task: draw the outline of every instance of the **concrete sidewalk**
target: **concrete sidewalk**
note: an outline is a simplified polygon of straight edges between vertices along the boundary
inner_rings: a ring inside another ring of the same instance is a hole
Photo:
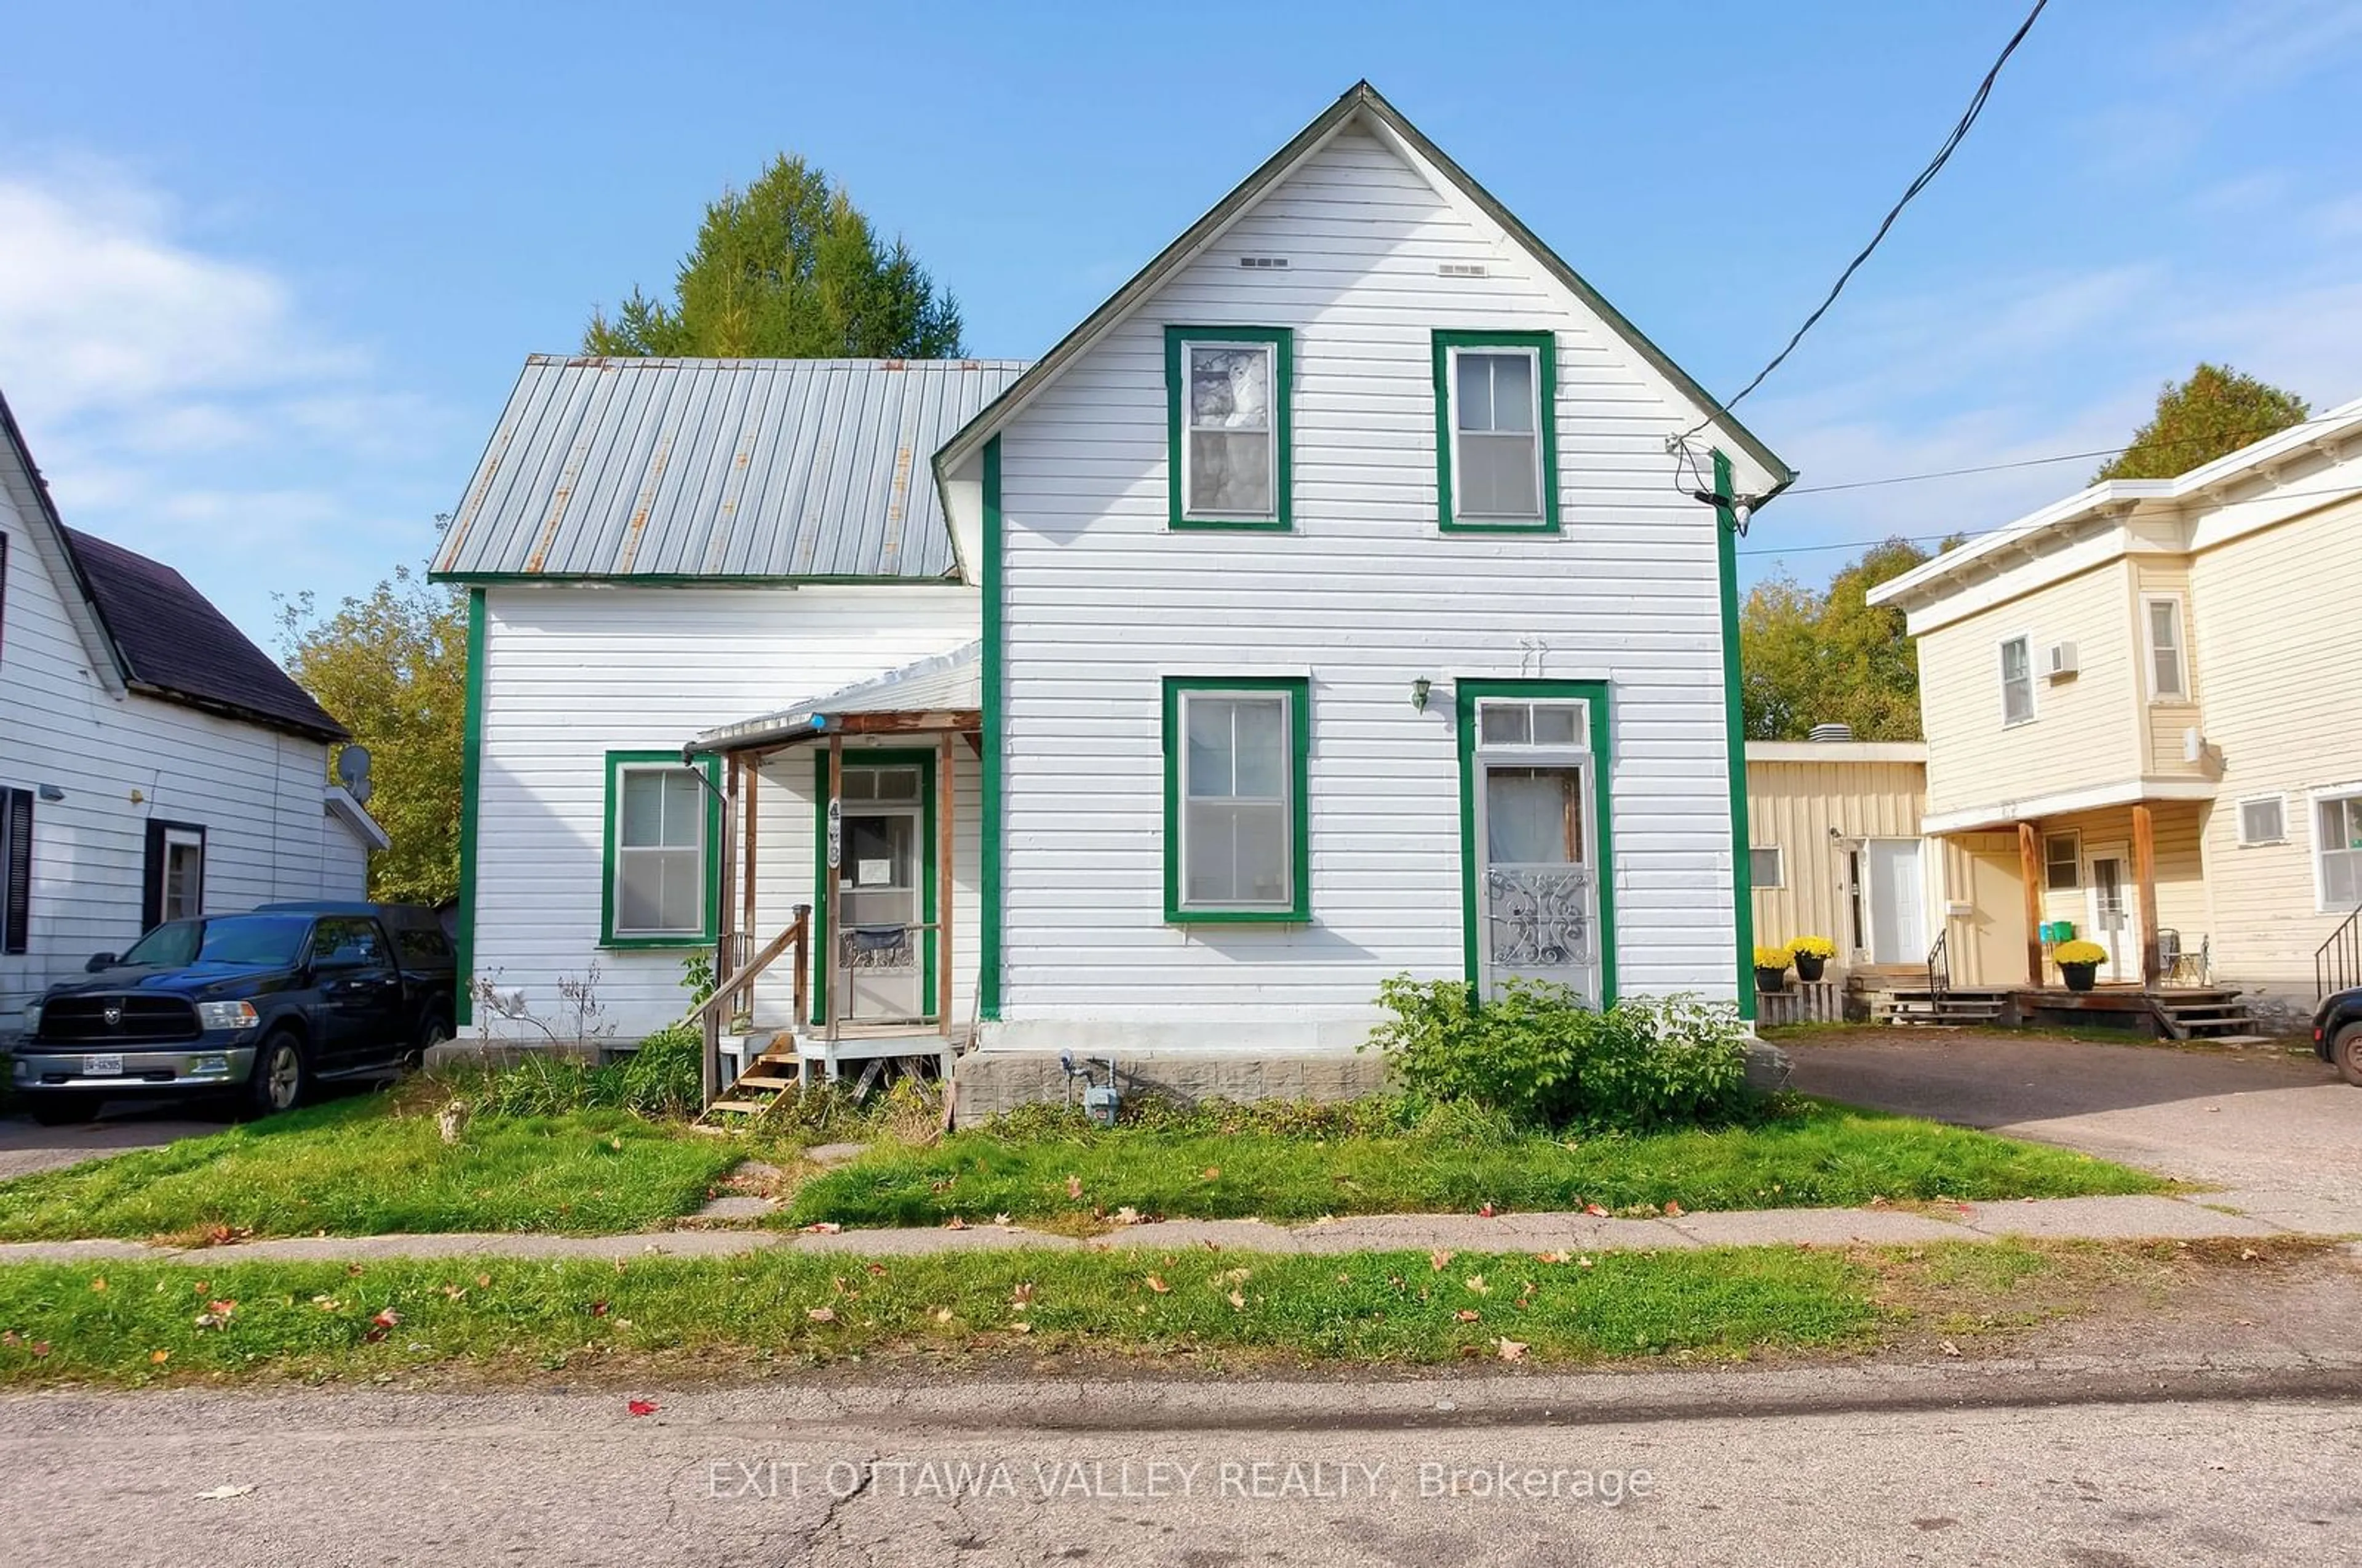
[[[719,1256],[762,1249],[873,1255],[1022,1248],[1062,1250],[1213,1247],[1252,1252],[1319,1253],[1442,1249],[1469,1253],[1566,1251],[1573,1253],[1762,1245],[1917,1244],[2017,1238],[2202,1240],[2285,1236],[2303,1232],[2186,1198],[2130,1196],[1847,1209],[1783,1209],[1623,1220],[1579,1213],[1512,1213],[1492,1218],[1443,1214],[1403,1214],[1344,1218],[1287,1227],[1252,1220],[1153,1221],[1081,1240],[1012,1225],[975,1224],[963,1229],[885,1229],[817,1232],[709,1228],[594,1236],[525,1233],[459,1233],[271,1239],[192,1249],[107,1240],[0,1243],[0,1264],[119,1258],[217,1264],[247,1261],[353,1261],[437,1257],[607,1258],[646,1255]]]

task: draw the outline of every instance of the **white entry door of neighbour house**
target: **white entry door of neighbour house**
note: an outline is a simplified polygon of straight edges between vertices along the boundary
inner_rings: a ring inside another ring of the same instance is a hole
[[[2094,850],[2090,856],[2087,872],[2088,930],[2081,933],[2107,949],[2108,957],[2099,968],[2100,979],[2120,981],[2140,978],[2140,940],[2127,897],[2128,858],[2121,849]]]
[[[1917,964],[1926,959],[1929,942],[1926,931],[1921,840],[1914,839],[1869,839],[1865,845],[1871,962],[1882,965]]]
[[[1586,701],[1485,699],[1477,704],[1473,786],[1477,886],[1477,945],[1484,994],[1490,995],[1513,977],[1570,986],[1586,1004],[1598,1005],[1603,993],[1598,840]]]
[[[922,770],[917,767],[848,767],[844,769],[841,867],[842,931],[837,933],[839,966],[848,981],[840,1017],[851,1021],[917,1020],[924,1015],[923,935],[908,928],[922,921],[924,817]]]

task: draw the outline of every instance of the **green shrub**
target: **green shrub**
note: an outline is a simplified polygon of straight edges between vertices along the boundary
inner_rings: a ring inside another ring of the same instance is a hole
[[[480,1113],[510,1117],[555,1115],[595,1108],[619,1109],[654,1119],[693,1117],[702,1109],[701,1036],[685,1024],[676,1023],[647,1036],[633,1054],[596,1067],[570,1058],[534,1055],[508,1068],[485,1074],[460,1095]]]
[[[1381,984],[1380,1002],[1393,1016],[1375,1030],[1369,1043],[1385,1053],[1397,1087],[1413,1099],[1433,1105],[1473,1107],[1503,1119],[1513,1127],[1578,1127],[1640,1131],[1736,1121],[1752,1109],[1745,1083],[1744,1035],[1733,1010],[1684,997],[1622,1001],[1603,1012],[1585,1009],[1569,988],[1544,982],[1509,980],[1496,998],[1477,1007],[1462,982],[1396,977]]]

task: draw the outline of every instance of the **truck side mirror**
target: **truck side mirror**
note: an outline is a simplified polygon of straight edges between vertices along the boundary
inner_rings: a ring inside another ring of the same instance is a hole
[[[114,953],[108,952],[94,955],[87,961],[84,966],[85,973],[94,974],[116,966],[119,956]]]

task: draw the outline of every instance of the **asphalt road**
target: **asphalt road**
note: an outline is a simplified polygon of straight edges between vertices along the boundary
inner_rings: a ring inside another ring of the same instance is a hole
[[[1249,1564],[1675,1564],[2343,1562],[2362,1555],[2362,1375],[2314,1376],[2308,1388],[2224,1400],[2199,1386],[2175,1396],[2077,1402],[2073,1379],[1956,1367],[1907,1375],[1853,1371],[1302,1385],[983,1385],[850,1398],[790,1387],[659,1397],[655,1415],[632,1417],[623,1395],[218,1394],[17,1397],[0,1403],[10,1560],[42,1564],[277,1564],[1068,1563],[1220,1568]]]
[[[2221,1189],[2207,1198],[2290,1228],[2334,1234],[2362,1233],[2362,1093],[2317,1059],[1948,1032],[1905,1031],[1845,1037],[1843,1043],[1785,1043],[1794,1064],[1794,1088],[1858,1105],[1931,1117],[2066,1146]]]

